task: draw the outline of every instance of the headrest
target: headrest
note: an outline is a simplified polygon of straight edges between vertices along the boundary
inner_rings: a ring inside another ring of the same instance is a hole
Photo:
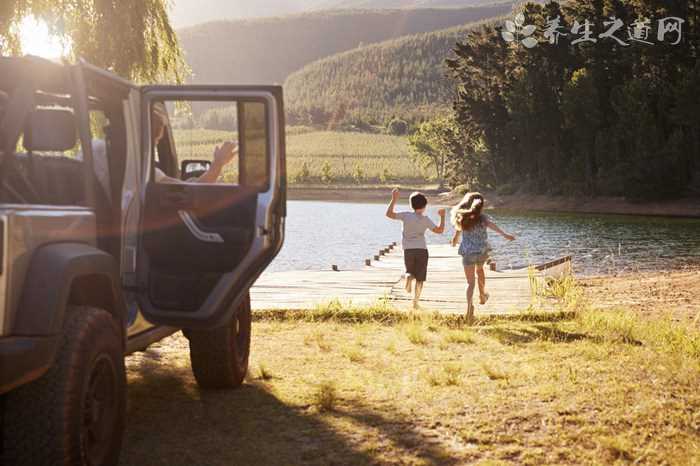
[[[74,148],[77,143],[77,129],[75,116],[73,112],[67,109],[47,108],[39,108],[30,114],[25,127],[23,145],[27,151],[36,152],[63,152]]]

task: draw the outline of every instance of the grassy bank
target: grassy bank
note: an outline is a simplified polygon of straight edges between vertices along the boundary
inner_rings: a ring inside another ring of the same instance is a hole
[[[303,313],[267,312],[255,317],[250,377],[239,391],[200,392],[190,372],[186,339],[177,335],[128,360],[129,391],[129,426],[122,464],[215,465],[246,464],[498,464],[593,463],[700,464],[700,335],[696,327],[662,318],[647,319],[631,312],[591,310],[578,290],[567,288],[560,294],[567,307],[557,314],[532,314],[483,320],[468,328],[459,317],[403,314],[384,307],[349,309],[334,305]]]

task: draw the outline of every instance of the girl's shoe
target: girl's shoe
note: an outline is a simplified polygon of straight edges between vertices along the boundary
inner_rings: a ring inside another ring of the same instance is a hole
[[[481,305],[485,305],[488,301],[490,297],[490,295],[489,293],[485,293],[481,295],[480,296],[480,303]]]
[[[413,276],[410,274],[406,274],[405,277],[405,289],[407,293],[411,293],[412,292],[412,288]]]

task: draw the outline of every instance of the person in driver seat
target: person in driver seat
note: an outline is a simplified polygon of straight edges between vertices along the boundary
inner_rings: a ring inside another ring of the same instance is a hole
[[[212,164],[206,172],[197,178],[188,179],[187,182],[206,183],[216,183],[225,166],[232,162],[238,153],[238,145],[231,141],[225,141],[222,145],[215,148]],[[92,150],[96,175],[99,183],[102,187],[107,197],[111,200],[109,185],[109,174],[106,142],[102,139],[92,139]],[[166,134],[166,127],[169,126],[166,108],[162,104],[153,106],[151,111],[152,121],[152,146],[157,148],[158,144]],[[185,183],[185,181],[168,176],[159,168],[155,166],[155,182],[160,183]],[[78,152],[78,159],[83,159],[82,152]]]

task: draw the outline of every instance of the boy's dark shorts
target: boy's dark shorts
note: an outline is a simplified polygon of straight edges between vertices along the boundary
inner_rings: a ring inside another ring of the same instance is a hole
[[[422,282],[426,281],[428,261],[429,257],[427,249],[408,249],[404,251],[404,258],[406,273],[410,274],[418,281]]]

